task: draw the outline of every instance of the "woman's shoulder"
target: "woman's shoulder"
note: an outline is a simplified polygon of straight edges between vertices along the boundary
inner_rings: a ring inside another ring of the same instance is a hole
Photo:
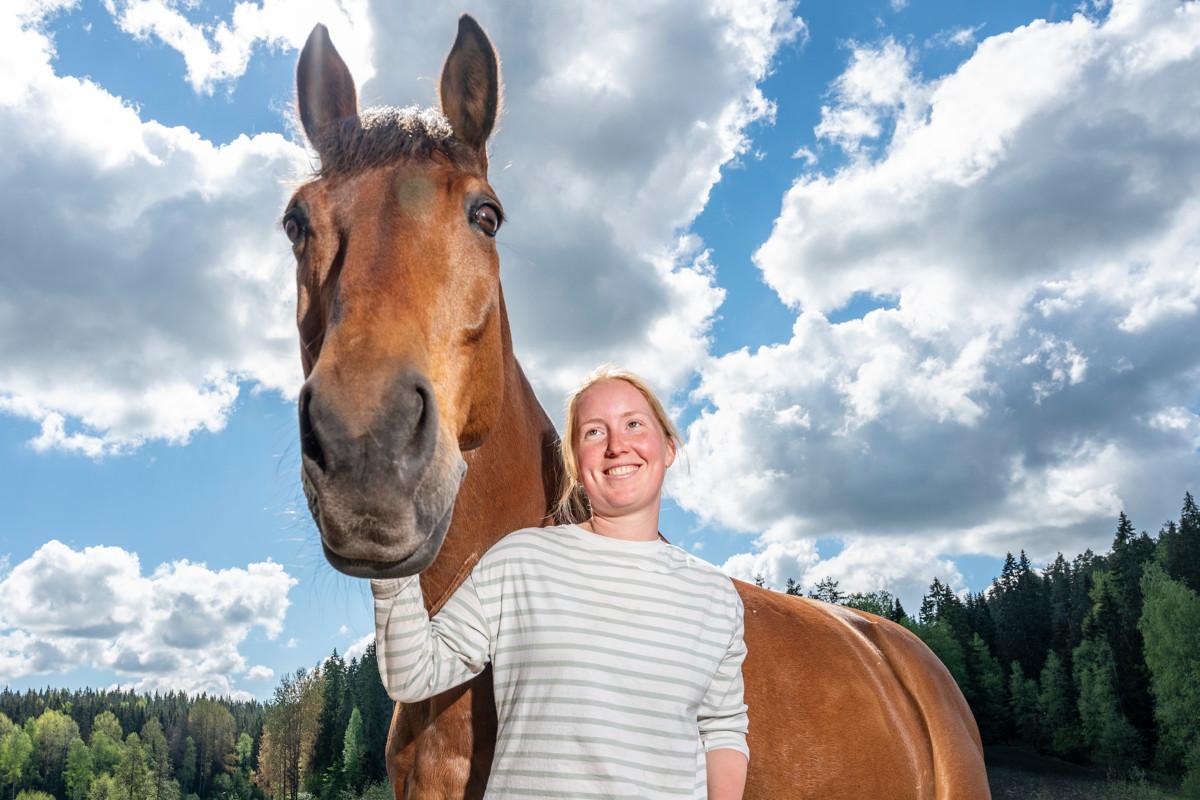
[[[480,561],[512,557],[519,554],[534,554],[538,551],[554,547],[558,540],[554,537],[561,534],[560,526],[550,526],[548,527],[528,527],[515,530],[503,536],[483,554]]]

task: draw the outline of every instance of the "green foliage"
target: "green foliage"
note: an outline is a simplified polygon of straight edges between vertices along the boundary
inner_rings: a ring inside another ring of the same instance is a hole
[[[54,796],[46,792],[33,790],[25,790],[16,795],[16,800],[55,800]]]
[[[988,744],[1001,740],[1008,728],[1008,719],[1004,675],[999,663],[991,653],[979,633],[974,633],[966,652],[969,680],[959,683],[973,710],[983,741]]]
[[[1078,731],[1078,719],[1071,676],[1056,652],[1051,651],[1042,670],[1038,700],[1039,724],[1043,745],[1053,753],[1062,757],[1073,757],[1081,745]]]
[[[1167,768],[1179,768],[1188,755],[1200,748],[1200,596],[1181,582],[1170,578],[1159,566],[1152,564],[1146,568],[1140,580],[1144,603],[1139,625],[1145,641],[1145,659],[1150,673],[1151,689],[1155,699],[1155,715],[1159,724],[1158,759]],[[1200,773],[1194,779],[1200,783]]]
[[[8,786],[15,789],[27,775],[32,767],[33,741],[31,736],[23,728],[14,726],[7,734],[0,738],[0,786]]]
[[[96,733],[104,733],[113,741],[120,742],[124,740],[125,735],[120,722],[111,710],[105,710],[95,716],[93,722],[92,733],[93,737]]]
[[[884,589],[872,592],[866,593],[852,593],[844,599],[843,604],[847,606],[868,612],[893,621],[899,621],[903,615],[903,611],[899,604],[899,600]]]
[[[189,792],[193,789],[197,773],[197,750],[194,739],[188,735],[185,740],[185,749],[179,767],[178,774],[181,790]]]
[[[231,760],[235,744],[235,721],[229,709],[213,700],[202,698],[194,703],[188,714],[188,730],[195,743],[197,753],[196,764],[195,789],[202,797],[208,795],[213,775],[225,770],[227,762]]]
[[[34,720],[32,737],[35,757],[42,788],[48,789],[55,794],[63,793],[62,777],[65,767],[68,752],[71,742],[79,737],[79,728],[76,722],[64,713],[53,709],[47,709]]]
[[[93,762],[91,750],[82,740],[77,738],[71,744],[68,753],[64,775],[64,781],[67,791],[68,800],[86,800],[94,777]]]
[[[1078,687],[1078,705],[1082,737],[1094,760],[1120,770],[1127,770],[1139,762],[1141,743],[1137,731],[1119,709],[1116,684],[1115,663],[1110,646],[1105,639],[1085,639],[1073,653],[1075,680]]]
[[[119,796],[126,800],[140,800],[151,797],[153,785],[145,751],[142,746],[140,738],[137,733],[130,733],[126,740],[114,777],[118,787]]]
[[[845,596],[838,589],[839,582],[830,576],[826,576],[819,581],[814,591],[808,594],[809,597],[816,600],[826,602],[833,604],[840,604]]]
[[[918,624],[915,632],[943,663],[960,687],[968,683],[968,676],[965,657],[962,647],[954,636],[953,632],[948,623],[939,621],[928,624]]]
[[[106,773],[97,776],[93,782],[88,796],[88,800],[122,800],[120,788],[112,775]]]
[[[362,716],[360,711],[356,706],[352,711],[345,733],[342,759],[346,785],[354,790],[361,789],[364,763],[366,754]]]
[[[1024,741],[1035,742],[1039,739],[1038,685],[1035,680],[1025,678],[1018,661],[1012,661],[1010,667],[1009,687],[1010,713],[1018,734]]]

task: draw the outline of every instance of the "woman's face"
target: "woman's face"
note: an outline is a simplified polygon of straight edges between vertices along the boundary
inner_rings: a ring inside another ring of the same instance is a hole
[[[577,425],[574,438],[580,476],[594,512],[602,516],[618,516],[641,510],[658,503],[666,469],[672,464],[675,456],[674,446],[660,426],[647,400],[632,384],[619,378],[594,384],[579,399],[577,407]]]

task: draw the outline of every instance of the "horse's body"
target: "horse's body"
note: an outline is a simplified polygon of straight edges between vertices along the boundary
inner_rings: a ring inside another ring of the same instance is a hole
[[[502,214],[486,178],[486,146],[499,104],[499,65],[479,25],[465,15],[442,75],[441,103],[453,134],[434,115],[395,114],[384,124],[364,122],[358,115],[352,78],[320,25],[309,38],[297,69],[301,121],[322,159],[321,176],[297,190],[283,221],[298,258],[298,321],[306,380],[300,404],[304,486],[331,565],[362,578],[421,573],[427,609],[434,614],[486,549],[511,530],[544,524],[558,485],[557,435],[513,355],[493,242]],[[735,582],[745,604],[746,659],[743,666],[751,756],[745,797],[751,800],[818,798],[825,800],[975,800],[989,797],[978,730],[962,695],[941,662],[907,629],[873,615]],[[397,797],[424,800],[482,797],[497,731],[490,668],[462,686],[420,703],[397,705],[387,743],[388,770]]]

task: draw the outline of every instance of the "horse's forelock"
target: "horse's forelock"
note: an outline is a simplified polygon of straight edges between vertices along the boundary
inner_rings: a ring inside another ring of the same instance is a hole
[[[433,108],[380,106],[367,109],[355,117],[344,118],[326,127],[317,146],[321,164],[316,176],[324,178],[349,175],[371,168],[401,160],[430,158],[435,152],[445,156],[457,165],[471,161],[469,150],[455,138],[449,122],[439,109]]]

